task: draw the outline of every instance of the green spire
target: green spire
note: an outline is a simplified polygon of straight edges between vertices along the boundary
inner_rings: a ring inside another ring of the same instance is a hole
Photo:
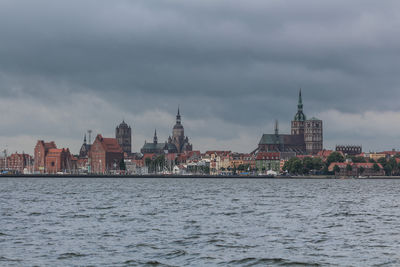
[[[302,102],[301,87],[299,93],[298,106],[298,110],[295,116],[294,120],[297,121],[305,121],[306,119],[306,117],[303,112],[303,106]]]
[[[299,92],[298,107],[298,111],[302,111],[303,107],[302,101],[301,88],[300,88]]]

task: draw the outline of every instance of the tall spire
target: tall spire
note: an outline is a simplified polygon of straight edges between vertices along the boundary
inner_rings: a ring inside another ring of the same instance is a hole
[[[178,105],[178,110],[176,118],[176,122],[177,124],[181,124],[181,118],[179,106]]]
[[[86,136],[86,132],[84,135],[84,143],[86,146],[87,141]]]
[[[154,144],[157,144],[158,143],[157,132],[156,134],[156,129],[155,129],[153,141]]]
[[[301,89],[300,87],[299,93],[298,106],[298,110],[295,116],[294,121],[305,121],[306,119],[306,117],[303,112],[303,108],[302,99]]]
[[[278,120],[275,120],[275,135],[279,135],[279,131]]]
[[[300,87],[299,93],[298,106],[298,110],[301,111],[302,111],[303,107],[302,100],[301,89]]]

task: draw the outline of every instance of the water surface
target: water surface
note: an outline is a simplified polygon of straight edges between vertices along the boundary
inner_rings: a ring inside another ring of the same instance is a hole
[[[400,180],[306,180],[256,179],[111,179],[79,178],[0,178],[0,266],[58,266],[62,265],[99,266],[308,266],[400,266]]]

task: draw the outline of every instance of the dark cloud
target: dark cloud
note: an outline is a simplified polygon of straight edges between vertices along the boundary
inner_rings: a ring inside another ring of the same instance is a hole
[[[118,118],[158,110],[173,115],[177,106],[181,105],[187,118],[194,121],[206,119],[212,122],[226,122],[234,133],[210,132],[202,128],[191,134],[200,138],[214,138],[220,141],[235,136],[235,127],[247,126],[249,136],[258,135],[269,127],[275,118],[280,120],[282,125],[287,125],[295,113],[298,88],[303,88],[306,115],[314,116],[333,109],[350,114],[362,114],[366,112],[399,111],[400,105],[397,100],[400,96],[399,86],[400,39],[397,33],[400,23],[400,18],[397,11],[400,5],[397,1],[335,1],[264,1],[258,0],[238,1],[184,0],[154,1],[150,0],[132,1],[78,0],[64,1],[23,1],[5,0],[0,2],[0,88],[2,96],[13,100],[27,99],[46,108],[62,108],[65,114],[72,108],[92,115],[92,107],[86,107],[70,96],[95,97],[110,105]],[[70,119],[69,127],[86,127],[78,116]],[[24,132],[39,135],[40,131],[25,122]],[[100,120],[97,129],[113,128],[109,120]],[[152,118],[148,117],[149,128],[154,128]],[[67,134],[63,131],[65,138],[71,138],[76,132]],[[18,129],[11,127],[5,131],[10,134]],[[71,105],[60,104],[68,98]],[[135,130],[144,136],[144,128]],[[331,135],[326,131],[326,140]]]

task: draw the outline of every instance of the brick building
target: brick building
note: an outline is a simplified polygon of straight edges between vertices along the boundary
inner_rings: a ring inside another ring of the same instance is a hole
[[[52,148],[53,149],[49,149],[47,154],[45,158],[46,173],[51,174],[55,174],[59,172],[67,173],[71,173],[74,168],[72,162],[72,156],[68,148],[67,149],[63,148],[62,149]]]
[[[55,141],[47,142],[42,141],[44,140],[39,140],[36,145],[34,149],[34,170],[35,172],[44,173],[46,172],[46,156],[49,150],[51,149],[55,149],[57,148],[55,143],[53,142]]]
[[[10,155],[7,159],[7,169],[19,173],[23,173],[25,168],[28,172],[32,171],[33,164],[33,160],[31,156],[27,154],[23,153],[22,154],[18,153],[15,153]]]
[[[102,135],[98,134],[95,140],[90,149],[89,156],[90,154],[90,161],[91,173],[100,173],[104,174],[113,171],[119,170],[120,163],[124,158],[124,153],[116,138],[103,138]]]

